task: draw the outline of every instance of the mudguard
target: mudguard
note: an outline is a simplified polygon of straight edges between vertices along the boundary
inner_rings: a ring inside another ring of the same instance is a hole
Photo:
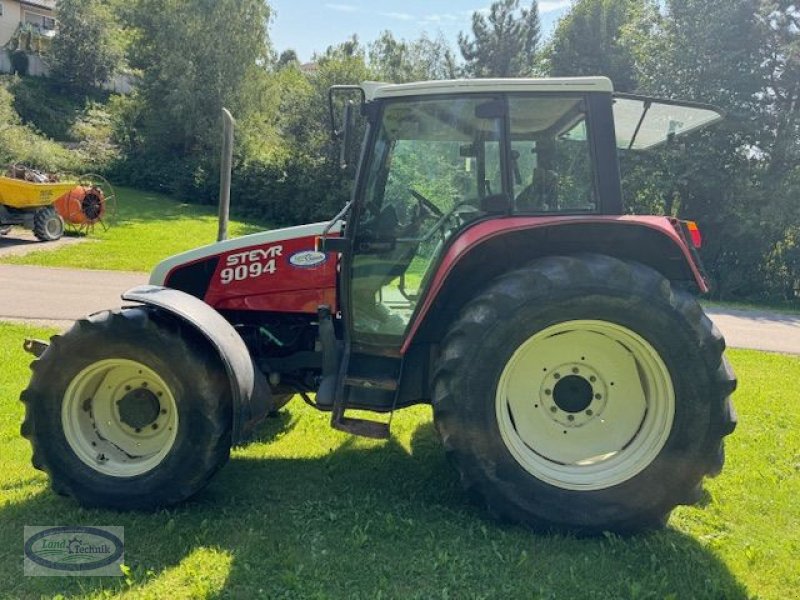
[[[255,368],[248,349],[232,325],[215,310],[201,300],[184,292],[159,286],[146,285],[133,288],[122,294],[122,299],[155,307],[174,315],[200,332],[214,347],[225,367],[231,387],[233,412],[232,419],[232,445],[242,443],[253,429],[274,408],[270,389],[262,373]]]

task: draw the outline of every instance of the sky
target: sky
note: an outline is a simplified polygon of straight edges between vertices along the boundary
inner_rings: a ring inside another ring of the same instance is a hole
[[[291,48],[295,49],[301,62],[308,62],[315,51],[322,52],[329,46],[344,41],[354,32],[362,43],[370,42],[378,37],[383,30],[390,30],[396,38],[416,39],[425,31],[432,37],[441,32],[455,49],[458,31],[470,31],[472,12],[487,8],[492,0],[330,0],[269,0],[274,13],[270,34],[276,52]],[[571,0],[538,0],[543,33],[548,34],[553,30],[555,24],[571,4]]]

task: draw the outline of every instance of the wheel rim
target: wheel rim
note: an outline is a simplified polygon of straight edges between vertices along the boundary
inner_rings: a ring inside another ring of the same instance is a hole
[[[656,350],[638,334],[620,325],[603,321],[581,320],[561,323],[547,328],[528,339],[515,351],[502,372],[496,394],[496,417],[503,442],[519,464],[538,479],[561,488],[575,490],[597,490],[617,485],[637,475],[655,459],[667,441],[674,417],[675,395],[669,371]]]
[[[127,359],[106,359],[89,365],[73,378],[65,394],[62,405],[62,425],[66,440],[80,460],[98,472],[117,477],[132,477],[150,471],[162,462],[173,446],[178,428],[177,404],[171,390],[157,373],[146,365]]]
[[[63,231],[63,222],[59,216],[54,215],[46,221],[45,225],[45,229],[48,236],[52,239],[58,238],[62,235]]]

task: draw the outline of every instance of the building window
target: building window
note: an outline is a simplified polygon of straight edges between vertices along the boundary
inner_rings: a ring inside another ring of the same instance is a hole
[[[36,28],[42,30],[54,30],[56,25],[55,19],[51,17],[37,13],[26,11],[24,18],[25,23],[32,25]]]

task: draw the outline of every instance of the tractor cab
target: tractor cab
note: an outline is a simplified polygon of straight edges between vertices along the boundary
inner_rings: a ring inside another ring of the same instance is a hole
[[[327,238],[324,247],[342,254],[340,307],[349,350],[337,375],[340,385],[326,387],[348,404],[373,406],[376,394],[392,399],[390,406],[396,406],[396,385],[414,326],[419,324],[429,291],[440,275],[445,255],[464,251],[463,231],[491,220],[499,232],[521,223],[583,221],[612,218],[623,214],[617,151],[650,149],[721,118],[720,111],[710,106],[615,94],[607,77],[588,78],[439,81],[393,85],[373,83],[331,88],[331,114],[336,132],[334,100],[338,94],[360,94],[360,112],[366,119],[366,130],[352,201],[342,215],[347,223],[343,238]],[[346,103],[342,121],[343,157],[350,155],[353,103]],[[506,257],[507,267],[536,255],[531,248]],[[386,371],[375,378],[377,359]],[[362,388],[348,390],[348,381]]]

